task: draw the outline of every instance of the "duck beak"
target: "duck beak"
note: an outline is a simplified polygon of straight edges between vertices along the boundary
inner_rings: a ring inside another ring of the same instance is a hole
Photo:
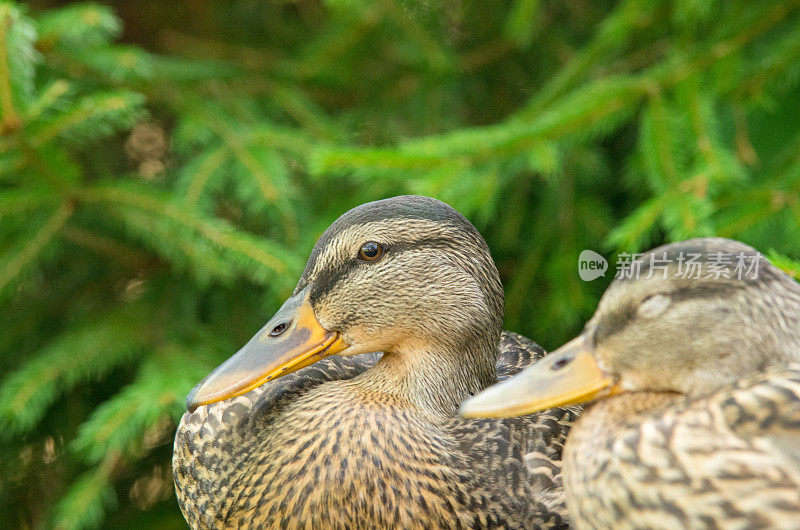
[[[554,407],[586,402],[599,397],[614,394],[617,390],[613,385],[613,379],[599,367],[583,337],[579,336],[526,369],[507,380],[488,388],[465,402],[460,409],[461,416],[469,418],[492,418],[517,416],[531,413]]]
[[[235,354],[203,379],[187,396],[186,406],[191,413],[198,407],[241,395],[267,382],[293,372],[339,352],[348,347],[338,332],[326,330],[317,320],[309,301],[310,285],[287,300],[269,322]]]

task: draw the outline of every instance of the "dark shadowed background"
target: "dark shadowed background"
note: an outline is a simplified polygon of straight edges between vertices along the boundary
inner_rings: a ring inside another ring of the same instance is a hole
[[[553,348],[579,330],[613,275],[614,255],[693,236],[722,235],[749,242],[796,276],[800,248],[800,2],[736,0],[600,0],[434,1],[352,0],[260,2],[130,0],[107,5],[48,1],[0,4],[0,528],[183,528],[169,473],[172,438],[188,389],[245,342],[268,318],[290,292],[317,237],[340,214],[359,203],[404,193],[426,194],[444,200],[469,217],[488,240],[507,290],[506,326]],[[594,249],[612,260],[606,277],[583,283],[577,273],[577,258],[582,249]]]

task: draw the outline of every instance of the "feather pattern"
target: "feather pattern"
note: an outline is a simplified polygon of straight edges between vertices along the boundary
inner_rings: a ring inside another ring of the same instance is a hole
[[[696,252],[707,271],[718,255],[746,256],[759,273],[740,279],[730,270],[688,279],[675,272],[615,281],[606,292],[585,332],[598,363],[613,373],[624,392],[591,405],[573,427],[564,451],[564,482],[571,521],[579,528],[800,528],[800,286],[751,247],[735,241],[718,238],[704,238],[658,247],[640,259],[646,269],[652,256],[673,258]]]
[[[790,365],[745,379],[708,397],[687,399],[667,393],[633,393],[606,399],[591,407],[590,412],[579,419],[567,444],[565,467],[569,469],[566,480],[570,512],[578,526],[584,528],[797,528],[800,523],[800,365]]]
[[[567,527],[560,473],[560,454],[569,426],[578,414],[578,407],[555,409],[523,418],[492,420],[463,420],[455,416],[445,418],[411,407],[391,396],[365,392],[356,384],[360,375],[378,363],[380,353],[349,357],[331,357],[236,398],[206,406],[183,416],[175,439],[173,468],[179,504],[192,528],[552,528]],[[506,379],[545,354],[540,346],[517,334],[502,333],[497,364],[498,379]]]

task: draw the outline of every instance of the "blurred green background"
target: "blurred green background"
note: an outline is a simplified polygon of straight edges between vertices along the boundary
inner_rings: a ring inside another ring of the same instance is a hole
[[[339,214],[361,203],[406,192],[444,199],[471,219],[489,242],[507,291],[506,327],[554,348],[581,328],[613,274],[614,254],[695,236],[718,235],[744,239],[796,276],[800,240],[800,1],[640,0],[392,1],[127,1],[107,5],[46,1],[0,5],[0,528],[183,528],[169,473],[172,438],[188,389],[258,330],[290,292],[317,237]],[[582,283],[577,274],[577,255],[587,248],[610,257],[612,270],[602,279]]]

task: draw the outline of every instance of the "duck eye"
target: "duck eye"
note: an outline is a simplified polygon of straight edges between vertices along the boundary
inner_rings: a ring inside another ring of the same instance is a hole
[[[275,337],[279,336],[284,333],[284,332],[287,328],[287,323],[281,323],[277,325],[269,332],[269,336]]]
[[[643,299],[638,308],[637,311],[638,316],[645,318],[653,318],[664,312],[670,304],[670,298],[664,294],[659,293],[649,295]]]
[[[557,371],[563,368],[572,362],[573,357],[563,357],[553,362],[550,367],[552,371]]]
[[[363,244],[359,251],[358,258],[364,261],[375,261],[381,258],[384,252],[383,246],[378,243],[370,241]]]

